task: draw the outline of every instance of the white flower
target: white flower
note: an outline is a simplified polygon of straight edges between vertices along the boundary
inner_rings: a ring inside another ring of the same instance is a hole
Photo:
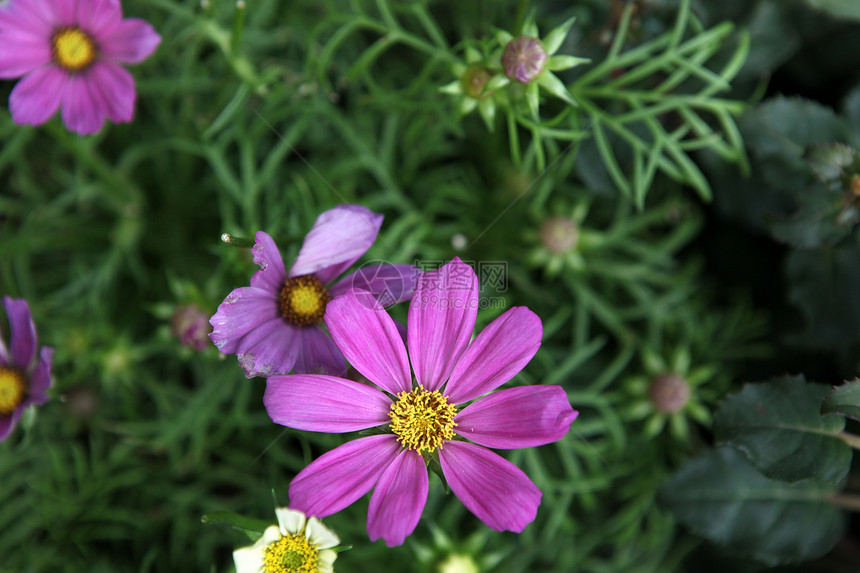
[[[287,508],[275,508],[278,524],[269,526],[254,545],[237,549],[233,553],[236,573],[332,573],[337,553],[331,549],[340,543],[339,538],[316,518],[312,517],[308,519],[302,512]]]

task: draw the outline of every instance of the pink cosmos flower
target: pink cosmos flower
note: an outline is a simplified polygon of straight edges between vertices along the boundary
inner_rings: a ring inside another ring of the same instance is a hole
[[[13,121],[19,124],[39,125],[45,122],[62,106],[62,118],[68,129],[81,134],[95,133],[101,128],[106,117],[117,123],[132,121],[136,96],[134,79],[120,64],[139,63],[151,54],[160,42],[160,37],[148,23],[139,19],[123,19],[119,0],[9,0],[0,9],[0,79],[23,78],[11,92],[9,103]]]
[[[334,340],[351,364],[378,388],[323,374],[275,376],[268,379],[264,402],[272,421],[295,429],[339,433],[379,427],[386,433],[358,438],[319,457],[296,476],[289,487],[290,506],[317,517],[330,515],[348,506],[372,489],[367,526],[371,540],[383,538],[388,546],[400,545],[418,524],[428,493],[427,460],[437,458],[450,488],[473,514],[495,530],[522,531],[535,517],[542,493],[519,468],[486,448],[519,448],[543,445],[563,438],[576,416],[561,386],[523,386],[491,392],[517,374],[539,349],[542,332],[541,320],[526,307],[513,307],[494,320],[470,344],[478,306],[478,281],[473,270],[456,258],[441,269],[421,275],[410,306],[407,323],[408,354],[394,322],[380,306],[371,304],[366,293],[352,291],[330,303],[325,319]]]
[[[367,265],[330,286],[325,286],[341,274],[369,249],[377,235],[384,217],[358,205],[342,205],[322,213],[307,236],[296,260],[287,275],[283,260],[272,238],[262,231],[256,233],[256,242],[252,250],[254,261],[261,268],[251,277],[250,286],[235,289],[225,299],[210,320],[214,331],[208,336],[222,353],[236,355],[248,378],[280,374],[313,372],[340,375],[347,373],[344,357],[320,325],[327,312],[327,303],[353,287],[370,292],[384,305],[409,300],[419,272],[414,266],[386,264]]]
[[[47,347],[38,348],[36,331],[30,310],[25,300],[3,297],[3,303],[10,325],[10,344],[8,349],[0,337],[0,441],[4,441],[16,426],[25,408],[33,404],[44,404],[48,399],[46,392],[51,382],[50,371],[54,349]]]

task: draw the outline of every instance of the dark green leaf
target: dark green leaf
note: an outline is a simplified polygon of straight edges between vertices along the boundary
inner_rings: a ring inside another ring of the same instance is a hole
[[[724,401],[715,415],[714,424],[716,439],[742,450],[765,475],[771,478],[792,482],[810,479],[821,483],[836,484],[848,473],[852,456],[851,448],[838,436],[844,426],[844,418],[837,416],[820,416],[821,399],[831,390],[827,385],[806,383],[803,376],[785,376],[765,383],[747,384],[740,393],[731,396]]]
[[[857,286],[860,282],[860,246],[855,242],[844,242],[835,248],[810,251],[802,250],[793,250],[787,259],[786,277],[790,286],[788,293],[789,299],[802,310],[807,320],[807,330],[793,342],[824,350],[846,352],[860,342],[860,299],[857,295]]]
[[[860,4],[855,0],[806,0],[810,5],[816,8],[830,13],[835,16],[851,18],[856,19],[860,19]]]
[[[841,537],[844,525],[842,513],[827,501],[834,492],[811,481],[793,485],[768,479],[758,472],[742,454],[733,448],[721,447],[693,459],[671,478],[659,491],[659,502],[673,512],[677,520],[711,541],[723,545],[740,555],[753,557],[770,565],[815,558],[827,553]]]
[[[252,540],[256,540],[268,526],[274,524],[262,520],[246,517],[232,512],[224,511],[207,513],[201,517],[201,522],[205,524],[225,524],[243,532]]]
[[[856,420],[860,420],[860,379],[855,379],[844,384],[836,388],[826,396],[821,406],[821,414],[838,413]]]

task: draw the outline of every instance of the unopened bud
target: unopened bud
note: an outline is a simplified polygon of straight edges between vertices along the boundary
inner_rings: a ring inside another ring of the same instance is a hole
[[[649,389],[649,395],[652,402],[658,411],[669,414],[677,412],[684,408],[689,400],[691,392],[688,382],[678,375],[671,373],[667,373],[658,376],[652,380]]]
[[[479,99],[483,96],[485,87],[493,75],[492,71],[486,67],[474,65],[467,68],[463,74],[461,80],[463,92],[472,98]]]
[[[172,331],[175,337],[178,338],[183,345],[198,351],[204,350],[211,344],[208,334],[213,330],[212,325],[208,322],[209,315],[203,312],[200,308],[193,304],[189,304],[177,308],[171,319]]]
[[[576,222],[570,218],[559,216],[548,218],[543,224],[540,231],[541,239],[545,247],[555,254],[560,254],[568,252],[574,249],[577,243],[579,236],[579,228]]]
[[[507,77],[525,84],[529,83],[538,77],[543,70],[548,58],[546,51],[540,40],[536,38],[527,36],[520,36],[510,41],[505,47],[501,60],[504,72]]]

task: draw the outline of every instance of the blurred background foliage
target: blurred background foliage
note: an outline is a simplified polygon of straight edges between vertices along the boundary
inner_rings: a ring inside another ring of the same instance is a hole
[[[43,343],[55,347],[53,398],[0,447],[0,571],[231,571],[231,551],[249,540],[226,525],[203,525],[201,515],[227,511],[273,522],[272,491],[285,503],[289,480],[311,460],[344,438],[293,431],[272,424],[262,407],[263,379],[246,380],[234,357],[223,357],[205,340],[206,321],[229,290],[246,284],[254,269],[248,249],[223,244],[222,232],[241,238],[263,229],[275,237],[289,262],[318,213],[339,203],[358,202],[387,216],[379,238],[364,260],[505,262],[507,281],[483,285],[479,329],[511,305],[526,305],[542,316],[545,332],[542,348],[513,384],[562,384],[580,415],[565,440],[509,455],[545,492],[538,518],[520,535],[490,531],[432,479],[429,503],[414,535],[399,549],[366,540],[367,498],[325,521],[353,549],[340,555],[335,570],[552,572],[755,571],[773,565],[784,571],[854,571],[860,551],[856,519],[842,510],[858,508],[848,431],[855,429],[850,392],[829,397],[829,387],[854,378],[860,369],[860,153],[860,14],[854,3],[836,0],[436,1],[378,0],[283,1],[141,0],[123,5],[127,16],[147,18],[163,37],[157,54],[133,70],[139,87],[136,120],[85,139],[66,132],[57,118],[39,129],[13,125],[6,108],[0,112],[0,293],[29,299]],[[518,85],[479,93],[478,113],[461,115],[464,97],[438,91],[475,62],[499,76],[497,29],[516,34],[532,20],[544,35],[576,17],[557,53],[591,60],[559,74],[568,94],[540,91],[537,102]],[[814,458],[774,469],[755,455],[759,437],[744,433],[750,388],[806,408],[797,424],[828,440],[825,447],[795,444]],[[837,414],[817,414],[823,397]],[[822,470],[814,476],[788,472],[809,467]],[[5,102],[13,82],[2,82],[0,94]],[[787,374],[764,385],[742,385]]]

